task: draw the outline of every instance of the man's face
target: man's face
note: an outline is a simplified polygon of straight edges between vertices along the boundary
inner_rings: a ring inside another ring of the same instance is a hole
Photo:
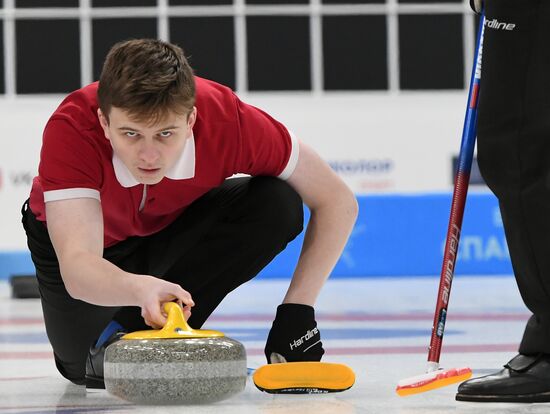
[[[112,107],[109,114],[109,122],[99,108],[98,115],[106,137],[110,140],[115,154],[119,157],[139,183],[152,185],[160,182],[167,172],[177,161],[183,150],[186,140],[192,136],[192,128],[196,119],[196,107],[189,116],[181,115],[171,112],[163,120],[156,124],[150,125],[146,122],[139,122],[132,120],[126,111],[116,107]]]

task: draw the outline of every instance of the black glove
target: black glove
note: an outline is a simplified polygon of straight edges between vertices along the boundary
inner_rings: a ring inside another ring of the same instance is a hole
[[[265,353],[268,363],[308,361],[320,361],[324,351],[314,314],[314,308],[308,305],[298,304],[282,304],[278,306],[276,316],[268,336],[265,348]]]
[[[473,11],[479,14],[482,12],[484,0],[470,0],[470,5]]]

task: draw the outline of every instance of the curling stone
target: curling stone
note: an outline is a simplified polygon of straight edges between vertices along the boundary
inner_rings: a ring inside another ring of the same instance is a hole
[[[138,404],[201,404],[215,402],[228,398],[244,389],[247,377],[246,356],[244,346],[239,342],[224,336],[223,332],[208,330],[194,330],[186,323],[181,307],[175,303],[167,303],[164,308],[168,316],[166,325],[160,330],[140,331],[124,335],[121,339],[106,348],[104,362],[104,378],[107,391],[114,395]]]

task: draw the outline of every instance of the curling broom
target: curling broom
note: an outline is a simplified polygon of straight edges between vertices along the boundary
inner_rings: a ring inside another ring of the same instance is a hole
[[[467,367],[447,369],[440,369],[439,363],[448,305],[456,261],[465,204],[468,188],[476,136],[477,105],[481,74],[482,53],[485,17],[483,12],[480,18],[475,56],[469,89],[468,102],[463,129],[462,138],[456,175],[442,267],[428,357],[427,373],[399,381],[396,391],[399,396],[406,396],[428,391],[466,380],[471,377],[472,373],[471,369]]]

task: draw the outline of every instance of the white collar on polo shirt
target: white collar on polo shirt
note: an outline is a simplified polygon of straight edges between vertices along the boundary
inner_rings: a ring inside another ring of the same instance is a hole
[[[186,142],[181,154],[174,165],[169,169],[165,175],[168,179],[179,180],[193,178],[195,174],[195,146],[194,135],[192,135]],[[128,168],[124,164],[120,158],[113,152],[112,162],[116,177],[121,185],[126,188],[132,187],[140,184],[134,177]]]

